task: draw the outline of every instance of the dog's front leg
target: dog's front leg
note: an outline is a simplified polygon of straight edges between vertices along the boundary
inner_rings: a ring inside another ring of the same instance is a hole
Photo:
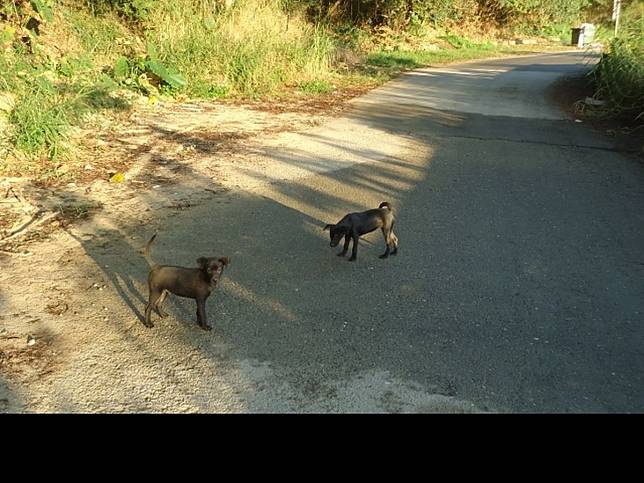
[[[349,246],[351,239],[350,235],[348,234],[347,233],[344,237],[344,246],[342,252],[338,253],[338,256],[344,257],[348,251]]]
[[[196,298],[197,306],[197,320],[198,324],[202,329],[207,330],[211,330],[212,328],[207,321],[205,308],[205,304],[206,298]]]
[[[351,258],[350,256],[349,261],[355,261],[357,258],[358,245],[359,239],[359,235],[355,234],[352,234],[353,244]]]

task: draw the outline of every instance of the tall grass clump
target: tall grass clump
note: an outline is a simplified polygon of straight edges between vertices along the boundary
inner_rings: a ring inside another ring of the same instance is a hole
[[[611,41],[608,51],[604,53],[594,73],[597,84],[597,91],[596,96],[609,101],[610,114],[627,117],[644,124],[644,4],[635,2],[624,13],[624,22],[620,28],[619,35]]]
[[[4,4],[0,10],[0,126],[4,132],[0,136],[0,174],[37,174],[46,178],[63,176],[69,169],[57,170],[63,160],[69,159],[74,148],[69,138],[74,129],[85,123],[88,116],[107,108],[122,108],[126,104],[111,95],[115,85],[103,70],[105,62],[110,63],[115,38],[119,36],[113,20],[100,20],[51,2],[29,2]]]
[[[230,8],[223,8],[221,1],[207,0],[160,0],[148,16],[146,34],[148,44],[154,46],[162,62],[178,70],[187,80],[185,90],[188,95],[203,97],[239,96],[252,97],[275,93],[280,87],[315,81],[322,81],[330,75],[330,59],[334,42],[322,27],[309,24],[298,11],[287,13],[281,8],[281,0],[239,0]]]

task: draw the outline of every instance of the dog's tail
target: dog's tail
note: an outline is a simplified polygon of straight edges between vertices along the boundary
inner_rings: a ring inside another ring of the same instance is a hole
[[[144,250],[144,256],[146,260],[151,268],[156,266],[157,264],[152,258],[150,254],[150,248],[155,239],[157,235],[157,233],[155,233],[147,243]]]
[[[380,209],[385,208],[391,211],[393,208],[389,202],[382,202],[379,206]]]

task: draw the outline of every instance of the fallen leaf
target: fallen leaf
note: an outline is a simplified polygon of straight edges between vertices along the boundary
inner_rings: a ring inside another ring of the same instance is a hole
[[[117,172],[110,177],[110,182],[117,183],[121,183],[125,181],[125,175],[121,172]]]

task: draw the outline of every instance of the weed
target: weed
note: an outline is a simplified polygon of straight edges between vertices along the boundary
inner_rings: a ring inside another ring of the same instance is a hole
[[[102,208],[102,203],[98,202],[81,202],[74,204],[72,203],[60,205],[58,209],[61,218],[67,223],[84,219],[90,216],[94,212]]]
[[[313,80],[300,83],[298,87],[303,92],[309,94],[324,94],[332,92],[335,88],[331,83],[325,80]]]

